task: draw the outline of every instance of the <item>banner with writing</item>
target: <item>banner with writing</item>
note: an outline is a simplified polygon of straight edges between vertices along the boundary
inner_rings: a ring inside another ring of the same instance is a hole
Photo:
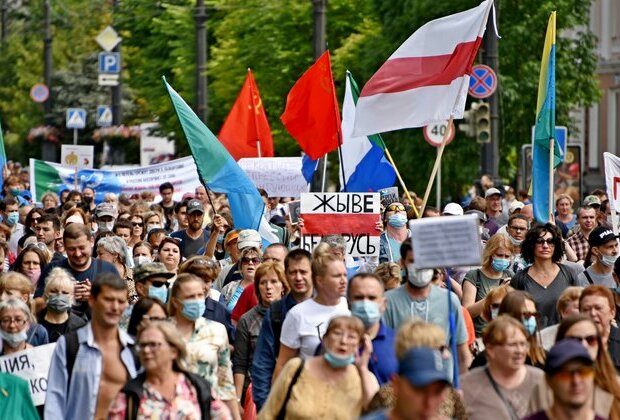
[[[243,158],[238,161],[239,166],[245,171],[256,187],[264,189],[270,197],[293,197],[298,198],[300,194],[308,191],[308,184],[302,173],[302,157],[273,157],[271,158]]]
[[[29,383],[31,394],[35,405],[40,405],[44,404],[48,380],[48,373],[52,355],[56,346],[56,342],[44,345],[30,348],[23,351],[0,357],[0,371],[18,376],[25,380]]]
[[[322,237],[331,234],[339,234],[343,236],[346,242],[348,255],[355,257],[378,257],[379,253],[380,233],[376,228],[376,224],[380,219],[380,198],[379,193],[328,193],[318,192],[301,194],[300,215],[304,222],[302,233],[301,247],[311,252],[319,243]]]

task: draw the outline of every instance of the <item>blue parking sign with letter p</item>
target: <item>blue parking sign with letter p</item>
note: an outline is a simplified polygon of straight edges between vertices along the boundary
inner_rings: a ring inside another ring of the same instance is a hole
[[[121,64],[120,61],[120,53],[115,52],[109,53],[103,53],[103,52],[99,54],[99,73],[108,74],[116,74],[120,73]]]

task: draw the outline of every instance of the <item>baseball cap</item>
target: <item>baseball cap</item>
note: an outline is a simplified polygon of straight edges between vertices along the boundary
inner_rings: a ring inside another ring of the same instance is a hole
[[[237,245],[238,249],[241,250],[245,248],[251,247],[260,249],[262,245],[262,239],[259,233],[255,230],[250,229],[246,229],[239,232],[238,240]]]
[[[599,226],[593,229],[588,238],[589,246],[592,247],[600,246],[610,241],[615,240],[618,236],[617,237],[609,227]]]
[[[500,190],[494,187],[490,188],[485,192],[485,198],[487,198],[493,195],[501,195],[501,194]]]
[[[231,241],[235,240],[239,238],[239,230],[230,230],[226,235],[224,241],[224,247],[227,247]]]
[[[118,217],[117,216],[117,212],[116,208],[113,204],[109,203],[100,203],[100,204],[96,206],[95,213],[96,217],[110,216],[114,218]]]
[[[409,381],[413,385],[417,387],[423,387],[438,381],[449,383],[450,379],[445,370],[445,363],[441,354],[438,350],[428,347],[419,347],[408,350],[399,361],[398,374]]]
[[[166,268],[164,264],[159,262],[150,262],[142,264],[135,268],[133,274],[133,278],[135,282],[142,282],[152,277],[163,277],[169,279],[175,276],[175,273],[169,272]]]
[[[514,200],[510,205],[509,210],[509,214],[511,214],[511,215],[517,211],[518,210],[523,209],[524,205],[524,203],[520,201],[516,200]]]
[[[582,206],[599,206],[601,205],[601,201],[600,200],[597,196],[593,195],[589,195],[585,197],[582,204],[584,205]]]
[[[487,217],[486,214],[478,210],[469,210],[465,212],[466,215],[473,214],[474,214],[478,217],[479,221],[485,222],[487,221]]]
[[[544,371],[548,374],[552,374],[558,371],[567,363],[574,360],[578,360],[590,365],[594,363],[591,358],[589,353],[583,344],[577,340],[573,339],[563,339],[555,344],[548,353],[544,367]]]
[[[463,208],[458,204],[456,203],[448,203],[444,208],[443,213],[444,215],[461,216],[464,214]]]
[[[198,211],[204,214],[204,209],[203,205],[201,201],[196,199],[192,199],[188,201],[187,206],[187,213],[188,215]]]

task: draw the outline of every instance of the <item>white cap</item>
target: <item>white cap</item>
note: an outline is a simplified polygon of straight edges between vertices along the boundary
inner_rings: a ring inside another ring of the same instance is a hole
[[[463,208],[458,204],[456,203],[448,203],[444,208],[443,213],[444,215],[461,216],[464,214]]]
[[[487,198],[493,195],[501,195],[501,194],[500,190],[494,187],[490,188],[485,192],[485,198]]]
[[[517,211],[518,210],[523,209],[524,205],[525,204],[517,200],[514,200],[510,205],[509,210],[509,214],[511,214],[511,215]]]
[[[255,230],[249,229],[245,229],[247,230],[242,230],[239,234],[237,245],[238,249],[241,250],[248,247],[251,247],[260,249],[262,246],[262,239],[259,233]]]

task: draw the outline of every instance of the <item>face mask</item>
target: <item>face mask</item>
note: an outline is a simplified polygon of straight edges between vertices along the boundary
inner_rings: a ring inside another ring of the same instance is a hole
[[[415,264],[407,264],[407,277],[410,284],[417,288],[421,288],[425,287],[432,281],[433,273],[433,269],[426,269],[418,270],[415,266]]]
[[[491,320],[495,320],[498,316],[499,310],[499,308],[491,308]]]
[[[11,189],[10,190],[10,194],[16,197],[17,196],[21,193],[20,189],[13,188]]]
[[[113,221],[109,222],[98,221],[97,224],[99,232],[100,231],[110,231],[113,229],[114,223]]]
[[[72,305],[71,302],[71,296],[64,294],[53,294],[48,297],[47,306],[54,311],[59,312],[65,312],[69,311]]]
[[[168,295],[168,291],[167,287],[163,286],[157,287],[150,285],[148,291],[148,297],[154,298],[158,299],[164,303],[167,303]]]
[[[7,216],[7,217],[6,221],[7,225],[11,226],[15,225],[18,221],[19,220],[19,216],[18,212],[14,211],[16,212],[10,212]]]
[[[603,255],[602,255],[599,260],[604,265],[608,267],[614,266],[615,263],[618,258],[618,255],[613,256]]]
[[[192,299],[183,301],[182,315],[189,320],[194,321],[202,316],[206,308],[205,301],[201,299]]]
[[[351,311],[352,315],[360,319],[366,328],[367,328],[375,324],[379,321],[381,317],[381,313],[380,308],[378,303],[364,299],[366,300],[351,302]]]
[[[407,221],[407,219],[406,215],[401,213],[397,213],[390,216],[389,215],[388,221],[388,225],[389,225],[395,228],[400,228],[406,225]]]
[[[222,244],[224,240],[224,235],[218,235],[217,243],[220,244]]]
[[[522,321],[522,323],[527,331],[529,336],[533,335],[536,331],[537,327],[536,318],[532,316]]]
[[[147,256],[142,255],[138,255],[140,256],[134,257],[134,262],[136,266],[142,265],[143,264],[152,262],[152,258]]]
[[[516,239],[511,236],[509,236],[511,243],[515,246],[520,247],[523,241],[524,240],[518,240]]]
[[[347,356],[336,355],[328,351],[326,351],[323,356],[326,361],[331,367],[336,368],[343,368],[354,363],[355,359],[354,353]]]
[[[147,226],[147,233],[154,229],[158,229],[162,227],[158,224],[150,224],[148,225]]]
[[[491,266],[495,271],[500,272],[507,270],[510,264],[510,260],[506,259],[499,258],[493,257]]]
[[[83,196],[82,198],[84,203],[87,204],[91,204],[93,200],[93,197],[89,197]]]
[[[33,285],[34,285],[38,282],[41,272],[41,268],[36,268],[38,269],[24,270],[24,274],[30,279]]]
[[[15,348],[19,346],[19,345],[27,340],[27,331],[25,328],[23,331],[15,333],[10,333],[3,331],[5,330],[0,330],[0,336],[3,342],[6,342],[11,348]]]

